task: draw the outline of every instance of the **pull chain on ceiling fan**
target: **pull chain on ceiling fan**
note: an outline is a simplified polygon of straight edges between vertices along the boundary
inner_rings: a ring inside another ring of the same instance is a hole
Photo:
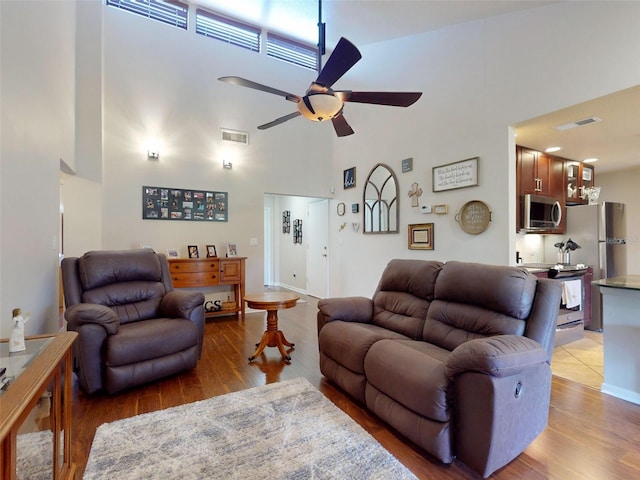
[[[338,138],[355,133],[343,115],[344,103],[348,102],[403,107],[408,107],[417,101],[421,96],[423,92],[356,92],[348,90],[332,90],[332,86],[336,82],[362,58],[358,48],[342,36],[314,83],[313,81],[303,97],[298,95],[277,89],[236,76],[229,76],[219,77],[220,81],[254,89],[284,97],[286,100],[297,103],[297,111],[256,127],[263,130],[276,126],[301,115],[313,121],[320,122],[331,120]],[[318,49],[320,54],[319,66],[321,66],[321,56],[325,51],[325,25],[322,21],[322,8],[320,0],[319,5],[319,38]]]

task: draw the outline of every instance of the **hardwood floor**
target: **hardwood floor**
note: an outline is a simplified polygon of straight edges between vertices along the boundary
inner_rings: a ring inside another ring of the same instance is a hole
[[[277,348],[267,348],[264,355],[252,364],[247,361],[265,329],[265,313],[248,313],[244,321],[230,317],[208,320],[205,330],[204,351],[198,367],[192,371],[160,382],[114,396],[86,396],[74,381],[72,416],[72,461],[76,463],[79,479],[84,471],[95,431],[102,423],[256,386],[302,376],[308,380],[363,427],[420,479],[476,479],[480,477],[458,462],[444,466],[371,415],[367,411],[325,380],[319,371],[316,326],[316,299],[306,298],[306,302],[279,313],[279,326],[289,340],[295,343],[290,366],[282,363]],[[554,376],[552,390],[549,427],[517,458],[490,478],[509,480],[572,479],[623,479],[640,478],[640,406],[602,394],[596,389]]]

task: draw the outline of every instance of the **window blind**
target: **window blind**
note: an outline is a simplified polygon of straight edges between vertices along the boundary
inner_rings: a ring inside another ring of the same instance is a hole
[[[178,27],[187,30],[187,19],[188,5],[176,0],[106,0],[106,5],[115,7]]]
[[[202,9],[196,9],[196,33],[257,52],[260,52],[260,45],[261,31],[259,28],[217,15]]]
[[[318,70],[318,52],[317,48],[308,46],[290,39],[275,34],[267,33],[267,55],[287,62],[313,70]]]

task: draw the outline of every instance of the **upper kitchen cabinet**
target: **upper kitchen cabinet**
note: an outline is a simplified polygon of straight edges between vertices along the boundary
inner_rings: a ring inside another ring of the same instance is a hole
[[[559,198],[563,198],[564,179],[563,175],[564,163],[562,160],[538,151],[524,147],[517,146],[517,174],[519,195],[530,194]]]
[[[516,183],[517,205],[520,207],[516,209],[516,228],[518,232],[521,225],[521,200],[523,195],[530,194],[554,198],[561,203],[563,210],[562,220],[558,228],[544,233],[564,233],[565,225],[565,217],[564,212],[565,208],[565,164],[564,159],[522,146],[516,146]]]
[[[571,205],[588,204],[588,197],[583,190],[594,186],[595,178],[595,174],[593,166],[576,161],[567,160],[565,168],[566,174],[566,204]]]

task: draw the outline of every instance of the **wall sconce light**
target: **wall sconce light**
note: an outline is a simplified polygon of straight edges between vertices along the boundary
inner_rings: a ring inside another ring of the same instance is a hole
[[[231,162],[227,160],[223,160],[223,168],[228,169],[232,169],[232,164]]]
[[[159,159],[159,149],[155,148],[149,148],[148,151],[148,159],[152,159],[156,160]]]

